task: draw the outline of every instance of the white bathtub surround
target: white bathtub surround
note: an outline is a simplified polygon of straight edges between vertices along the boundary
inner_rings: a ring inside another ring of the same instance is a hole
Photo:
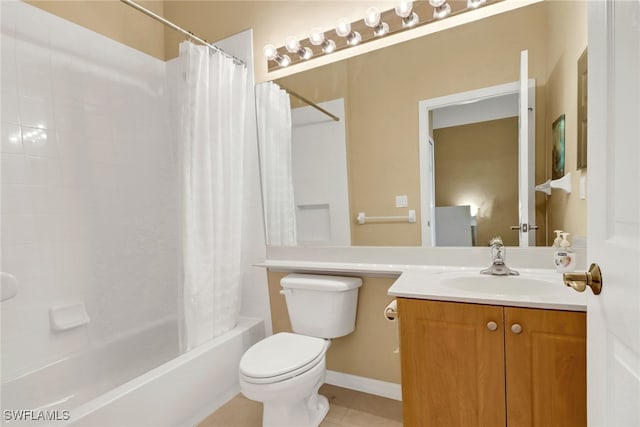
[[[189,352],[185,353],[121,386],[106,393],[71,412],[72,421],[69,426],[106,426],[123,425],[141,427],[161,427],[194,426],[239,393],[238,378],[238,361],[243,352],[256,342],[264,337],[264,326],[262,320],[243,318],[239,318],[235,328]]]
[[[238,321],[238,328],[181,356],[178,343],[178,308],[180,207],[177,140],[169,131],[168,118],[178,116],[178,103],[170,102],[168,93],[175,92],[178,79],[171,76],[171,65],[52,15],[22,1],[1,1],[1,85],[2,193],[2,270],[11,273],[18,280],[18,294],[1,304],[2,409],[57,409],[71,411],[71,422],[81,425],[115,425],[158,426],[193,425],[238,392],[237,363],[244,350],[263,337],[271,323]],[[254,99],[252,90],[245,110],[244,179],[245,184],[242,245],[242,315],[270,319],[265,270],[252,266],[265,257],[259,184]],[[51,331],[50,310],[84,302],[90,323],[61,331]],[[251,31],[224,40],[223,48],[251,65]],[[253,75],[246,74],[247,86],[252,88]]]
[[[1,303],[2,382],[134,333],[137,328],[150,328],[167,318],[177,322],[178,262],[178,180],[175,142],[168,135],[165,63],[21,1],[1,1],[1,84],[2,190],[2,271],[14,275],[19,283],[17,296]],[[52,331],[49,310],[83,303],[91,322],[71,329]],[[157,360],[152,348],[139,348],[138,359],[150,369]],[[178,345],[174,327],[166,327],[163,342],[171,342],[177,355]],[[96,371],[86,370],[78,389],[102,380],[92,376]],[[40,382],[38,388],[56,387],[56,383]],[[23,404],[6,409],[31,408]]]
[[[182,132],[183,226],[183,262],[184,276],[183,293],[185,326],[183,330],[182,345],[189,350],[235,327],[239,312],[242,281],[241,259],[243,200],[244,143],[247,67],[236,63],[230,58],[207,47],[183,41],[180,46],[180,55],[186,77],[181,128]]]
[[[290,98],[288,93],[272,82],[268,82],[256,86],[257,117],[260,152],[260,169],[262,177],[262,192],[264,200],[264,209],[266,233],[266,240],[270,245],[281,246],[293,246],[297,245],[295,206],[292,167],[292,128]]]
[[[100,426],[171,427],[195,425],[238,393],[238,361],[243,352],[264,337],[264,324],[260,319],[240,318],[235,329],[187,353],[178,356],[174,342],[168,343],[165,338],[167,326],[174,329],[174,338],[177,333],[175,319],[170,323],[164,322],[131,336],[73,355],[56,363],[4,383],[2,387],[2,409],[39,409],[53,411],[69,411],[69,422],[55,425]],[[138,355],[152,348],[157,368],[150,370],[144,365]],[[94,371],[95,382],[86,385],[83,377]]]

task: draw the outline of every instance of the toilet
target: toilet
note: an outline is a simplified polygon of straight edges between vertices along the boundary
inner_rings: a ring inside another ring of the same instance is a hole
[[[249,399],[263,402],[263,427],[317,427],[330,409],[327,398],[318,394],[318,390],[325,380],[326,368],[325,355],[332,339],[350,334],[354,330],[357,304],[358,291],[363,281],[359,278],[302,274],[289,274],[281,280],[281,292],[285,297],[293,333],[277,333],[255,344],[245,352],[240,361],[239,370],[240,391]]]

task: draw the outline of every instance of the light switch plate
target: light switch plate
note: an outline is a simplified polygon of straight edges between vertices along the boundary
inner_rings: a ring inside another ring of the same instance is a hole
[[[396,208],[401,208],[408,207],[408,199],[407,195],[399,195],[397,196],[396,197]]]

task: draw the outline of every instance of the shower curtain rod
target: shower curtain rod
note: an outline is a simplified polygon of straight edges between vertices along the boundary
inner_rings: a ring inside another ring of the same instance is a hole
[[[150,17],[200,43],[207,46],[216,51],[228,57],[233,59],[234,63],[247,66],[244,61],[228,53],[216,46],[211,44],[205,40],[186,30],[157,14],[147,9],[131,0],[120,0],[120,1]],[[339,118],[306,98],[291,90],[281,86],[286,92],[326,115],[335,121],[339,121]]]
[[[284,90],[291,95],[297,98],[303,102],[321,112],[329,117],[335,121],[340,121],[340,118],[331,113],[325,109],[317,105],[311,101],[295,92],[279,84],[280,88]]]
[[[246,66],[246,63],[242,60],[228,53],[216,46],[211,44],[205,40],[171,22],[159,15],[147,9],[131,0],[120,0],[120,1],[150,17],[173,29],[202,44],[205,45],[219,53],[232,59],[238,65],[242,65]]]

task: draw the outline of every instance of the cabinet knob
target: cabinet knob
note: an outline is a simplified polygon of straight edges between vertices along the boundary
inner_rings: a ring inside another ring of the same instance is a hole
[[[497,323],[493,321],[489,321],[487,324],[487,329],[491,331],[495,331],[499,328],[498,327]]]
[[[520,334],[522,331],[522,326],[519,324],[516,323],[511,326],[511,330],[513,333]]]

